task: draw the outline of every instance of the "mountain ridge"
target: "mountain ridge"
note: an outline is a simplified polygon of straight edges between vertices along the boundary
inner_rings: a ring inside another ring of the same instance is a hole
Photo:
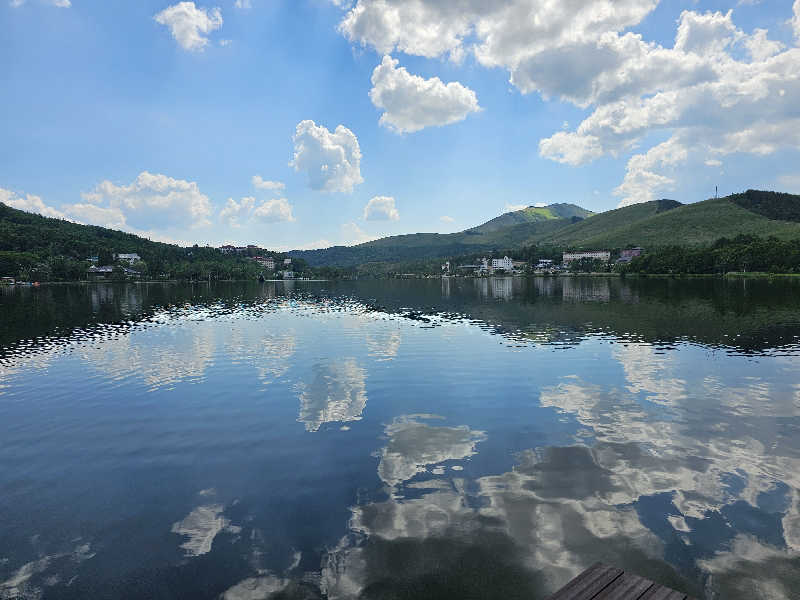
[[[331,265],[350,266],[372,262],[401,262],[506,250],[536,244],[578,249],[601,248],[620,248],[628,246],[662,247],[672,245],[695,246],[712,243],[721,238],[740,235],[773,236],[783,239],[800,238],[800,196],[775,192],[748,190],[742,193],[685,204],[675,200],[665,199],[636,204],[596,214],[573,204],[556,204],[543,207],[531,207],[503,214],[480,225],[452,234],[417,233],[386,237],[353,246],[336,246],[325,249],[288,252],[290,256],[302,258],[313,266]],[[573,210],[573,216],[566,218],[556,216],[552,207],[563,207],[561,215]]]

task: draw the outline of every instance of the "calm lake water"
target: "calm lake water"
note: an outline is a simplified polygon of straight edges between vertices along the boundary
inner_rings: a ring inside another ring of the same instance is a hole
[[[800,287],[792,282],[573,278],[181,285],[98,285],[0,289],[0,598],[464,598],[541,599],[599,559],[704,599],[796,598],[800,583]]]

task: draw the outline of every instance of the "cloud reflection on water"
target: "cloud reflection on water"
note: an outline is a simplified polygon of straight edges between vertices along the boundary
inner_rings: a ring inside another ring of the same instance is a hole
[[[367,403],[366,380],[366,370],[360,366],[354,358],[314,363],[312,367],[313,379],[309,384],[299,383],[300,412],[297,420],[303,422],[307,431],[311,432],[318,431],[322,424],[332,422],[347,422],[359,420]]]

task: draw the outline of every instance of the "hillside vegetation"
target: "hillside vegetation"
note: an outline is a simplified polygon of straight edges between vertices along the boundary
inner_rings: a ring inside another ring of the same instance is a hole
[[[457,256],[529,245],[560,229],[582,220],[581,215],[592,216],[591,212],[572,204],[556,204],[541,208],[531,207],[505,214],[479,226],[452,234],[421,233],[391,236],[353,246],[338,246],[325,249],[304,251],[290,251],[290,256],[302,258],[312,266],[332,265],[351,266],[372,262],[400,262],[449,256]]]
[[[183,279],[234,279],[255,278],[261,270],[254,262],[235,257],[222,255],[216,248],[198,247],[184,248],[174,245],[152,241],[135,235],[101,227],[80,224],[21,211],[0,203],[0,276],[11,276],[22,280],[57,281],[72,281],[86,278],[87,257],[98,256],[100,264],[111,265],[115,253],[138,253],[143,260],[135,264],[135,268],[143,277],[156,278],[167,277]]]
[[[339,276],[340,270],[382,273],[438,270],[438,260],[448,258],[471,261],[491,253],[508,253],[520,259],[557,258],[564,249],[617,249],[637,245],[652,253],[668,247],[709,248],[723,238],[750,237],[739,254],[750,258],[729,261],[729,248],[714,268],[732,264],[759,264],[762,258],[770,268],[784,264],[758,246],[756,240],[800,241],[800,196],[750,190],[740,194],[685,205],[673,200],[657,200],[596,214],[571,204],[555,204],[545,207],[530,207],[504,214],[474,228],[451,234],[421,233],[388,237],[350,247],[339,246],[321,250],[291,252],[296,271],[304,269],[306,261],[321,276]],[[0,203],[0,274],[38,280],[73,280],[85,277],[88,256],[99,256],[101,264],[108,264],[114,253],[137,253],[144,259],[137,269],[150,278],[164,276],[193,279],[255,278],[261,269],[251,261],[219,253],[215,248],[183,248],[96,226],[82,225],[16,210]],[[673,268],[679,270],[698,261],[694,253]]]
[[[800,223],[772,219],[742,207],[729,197],[677,206],[667,210],[655,210],[645,216],[641,212],[654,202],[632,206],[601,214],[584,223],[577,224],[541,238],[539,242],[584,248],[595,247],[616,248],[632,245],[648,247],[660,247],[672,245],[694,246],[710,244],[724,237],[731,238],[741,235],[765,237],[773,236],[779,239],[792,239],[800,237]],[[800,197],[786,194],[785,203],[800,206]]]
[[[530,223],[538,223],[543,221],[578,218],[584,219],[595,214],[590,211],[572,204],[562,203],[557,203],[542,207],[530,206],[521,210],[506,213],[469,230],[473,232],[488,233],[498,231],[513,226]]]
[[[800,196],[749,190],[741,194],[684,205],[674,200],[657,200],[595,214],[574,205],[556,204],[541,208],[531,207],[502,215],[474,228],[451,234],[417,234],[388,237],[351,247],[336,247],[322,250],[295,252],[289,254],[306,259],[311,265],[330,265],[351,266],[374,262],[400,262],[470,255],[532,246],[571,249],[612,249],[633,246],[656,248],[676,245],[690,247],[709,245],[722,238],[732,238],[743,235],[785,240],[800,239]]]

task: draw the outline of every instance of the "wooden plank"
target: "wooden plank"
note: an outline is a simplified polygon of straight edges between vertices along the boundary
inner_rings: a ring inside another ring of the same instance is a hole
[[[616,568],[607,566],[600,563],[596,563],[570,582],[563,588],[548,598],[548,600],[591,600],[623,574],[623,570]]]
[[[598,576],[598,574],[603,572],[608,569],[608,567],[599,562],[594,564],[573,579],[569,581],[566,585],[550,596],[545,600],[569,600],[570,597],[569,592],[591,579]]]
[[[598,600],[638,600],[650,589],[656,585],[651,581],[629,573],[625,573],[594,598]]]
[[[620,569],[600,563],[596,563],[582,573],[553,595],[549,596],[547,600],[695,600],[681,593]]]
[[[655,585],[647,591],[639,600],[687,600],[687,596],[684,594],[663,586]]]

